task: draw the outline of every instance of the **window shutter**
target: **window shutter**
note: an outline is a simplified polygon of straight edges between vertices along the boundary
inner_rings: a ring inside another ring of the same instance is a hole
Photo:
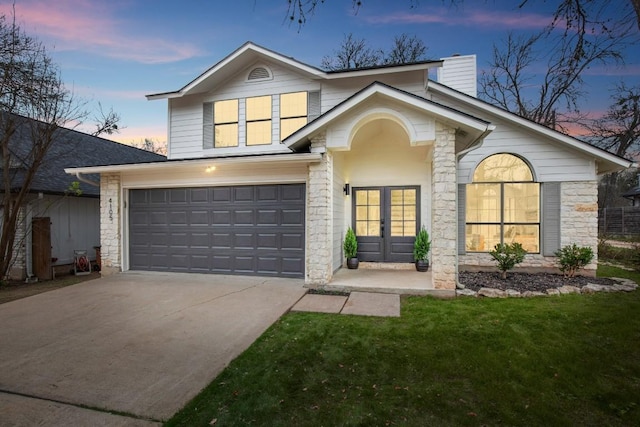
[[[319,117],[321,112],[320,99],[320,94],[319,90],[314,92],[308,92],[308,122],[312,121]]]
[[[203,149],[213,148],[214,141],[213,128],[213,103],[209,102],[203,104]]]
[[[558,182],[542,183],[542,186],[542,241],[542,251],[544,256],[553,256],[556,251],[560,249],[561,221],[560,213],[561,209],[561,184]]]
[[[466,254],[466,184],[458,184],[458,254],[462,255]]]

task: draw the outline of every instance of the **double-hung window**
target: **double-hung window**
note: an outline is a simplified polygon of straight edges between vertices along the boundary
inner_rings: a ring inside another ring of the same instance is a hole
[[[234,147],[238,146],[238,99],[233,99],[231,100],[227,100],[214,102],[213,108],[214,122],[214,148],[227,147]]]
[[[246,98],[246,146],[272,144],[272,107],[271,96],[262,96],[258,97]]]
[[[466,250],[472,252],[487,252],[492,250],[496,244],[518,242],[530,253],[540,253],[540,184],[535,182],[530,168],[521,158],[510,154],[497,154],[484,159],[475,170],[472,184],[467,184],[466,195]]]
[[[280,139],[282,141],[293,133],[307,124],[308,116],[308,96],[307,92],[298,92],[294,93],[280,94]]]

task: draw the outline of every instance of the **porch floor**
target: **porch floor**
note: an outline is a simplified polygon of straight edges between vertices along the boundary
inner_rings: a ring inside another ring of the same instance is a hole
[[[455,291],[433,288],[431,271],[425,272],[418,272],[413,269],[383,269],[361,268],[355,269],[341,268],[334,273],[331,283],[318,288],[326,291],[349,292],[361,292],[384,293],[406,295],[431,295],[439,297],[455,297]]]

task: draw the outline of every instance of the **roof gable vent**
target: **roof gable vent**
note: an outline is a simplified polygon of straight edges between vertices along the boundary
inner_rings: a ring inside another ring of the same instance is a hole
[[[271,73],[269,69],[263,66],[259,66],[254,68],[249,72],[247,79],[247,81],[253,81],[268,80],[272,78],[272,77]]]

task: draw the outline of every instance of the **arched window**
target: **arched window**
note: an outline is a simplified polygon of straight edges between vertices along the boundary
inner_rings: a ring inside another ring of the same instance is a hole
[[[487,157],[477,167],[473,176],[473,183],[467,185],[466,196],[466,250],[470,252],[487,252],[493,249],[496,244],[518,242],[530,253],[540,253],[540,184],[535,182],[531,169],[522,159],[514,155],[502,153]]]

